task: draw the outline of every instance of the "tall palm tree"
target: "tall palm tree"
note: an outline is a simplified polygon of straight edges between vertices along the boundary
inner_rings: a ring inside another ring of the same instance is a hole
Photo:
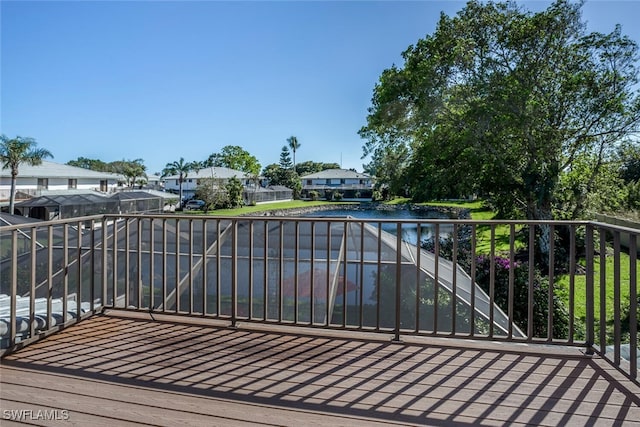
[[[162,176],[164,177],[172,175],[178,175],[180,205],[180,208],[183,201],[183,183],[186,179],[189,173],[189,172],[196,171],[200,170],[201,166],[200,162],[185,162],[182,156],[179,161],[175,161],[167,164],[162,172]]]
[[[296,152],[297,150],[301,145],[298,141],[297,137],[293,136],[291,136],[291,137],[287,139],[287,141],[291,150],[293,154],[293,170],[296,171]]]
[[[52,158],[53,156],[48,150],[41,148],[37,148],[37,142],[32,138],[24,138],[16,135],[16,138],[10,139],[4,135],[0,135],[0,161],[3,167],[11,170],[11,181],[10,198],[9,213],[13,215],[14,209],[17,177],[19,170],[19,165],[23,163],[33,166],[40,165],[44,158]]]

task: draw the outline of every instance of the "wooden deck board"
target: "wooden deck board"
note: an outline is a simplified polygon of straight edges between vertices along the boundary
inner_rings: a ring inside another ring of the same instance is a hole
[[[127,317],[111,314],[91,318],[5,357],[0,368],[0,407],[4,425],[10,410],[68,410],[69,420],[24,419],[27,424],[40,425],[297,425],[524,425],[640,425],[640,387],[598,357],[583,355],[581,349],[468,342],[455,340],[409,340],[400,344],[355,333],[307,334],[271,331],[261,328],[235,329],[183,322],[181,317],[172,322]]]

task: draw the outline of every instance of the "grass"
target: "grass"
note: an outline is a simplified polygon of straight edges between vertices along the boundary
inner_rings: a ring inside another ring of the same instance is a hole
[[[607,324],[609,324],[613,321],[615,309],[614,304],[614,262],[613,257],[607,257],[605,267],[605,303]],[[575,318],[584,321],[586,318],[586,275],[576,275],[574,278],[574,293],[575,297],[574,312]],[[630,257],[627,253],[620,252],[620,295],[621,303],[625,308],[630,300]],[[594,301],[596,309],[595,316],[597,321],[600,315],[600,286],[598,285],[600,276],[601,266],[599,256],[594,260],[594,276],[595,280],[594,291]],[[570,276],[567,274],[558,277],[555,283],[556,286],[569,294]],[[636,260],[636,270],[640,272],[640,260]],[[579,263],[585,265],[584,258]]]
[[[432,202],[425,203],[426,206],[445,207],[450,207],[468,209],[472,220],[491,220],[495,218],[495,213],[481,201],[454,201]],[[495,225],[495,254],[508,254],[510,251],[510,225]],[[479,254],[491,254],[491,226],[487,225],[478,225],[476,231],[476,252]],[[525,243],[515,240],[515,251],[525,247]],[[515,226],[515,234],[522,230],[522,226]]]
[[[317,206],[332,205],[338,206],[337,202],[317,201],[311,201],[293,200],[295,201],[268,203],[251,206],[246,206],[235,209],[219,209],[206,212],[200,211],[186,211],[181,213],[223,216],[236,216],[267,211],[300,208],[305,208]]]

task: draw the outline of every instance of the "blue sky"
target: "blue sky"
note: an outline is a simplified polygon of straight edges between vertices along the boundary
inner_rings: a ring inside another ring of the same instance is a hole
[[[168,163],[183,157],[188,161],[203,160],[226,145],[239,145],[258,158],[263,167],[277,161],[288,136],[296,135],[301,145],[296,155],[297,161],[335,162],[360,171],[367,159],[361,159],[363,142],[356,132],[364,125],[374,85],[385,68],[402,63],[400,52],[434,30],[441,11],[453,16],[466,2],[451,1],[377,2],[282,1],[240,2],[204,1],[0,1],[1,46],[0,81],[0,132],[10,137],[29,136],[54,154],[54,161],[64,163],[82,156],[107,161],[143,158],[149,173],[159,172]],[[588,1],[582,9],[590,31],[610,32],[618,22],[625,33],[640,43],[640,1]],[[533,11],[547,7],[551,2],[537,1],[522,3]]]

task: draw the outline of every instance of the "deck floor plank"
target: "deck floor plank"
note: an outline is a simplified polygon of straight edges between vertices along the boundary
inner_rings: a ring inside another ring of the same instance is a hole
[[[4,357],[0,371],[0,406],[3,425],[11,425],[6,410],[68,410],[69,420],[22,420],[29,425],[194,425],[292,425],[434,425],[438,426],[459,425],[619,425],[640,426],[640,387],[597,356],[584,356],[582,349],[469,342],[456,340],[409,340],[401,344],[356,333],[336,332],[329,334],[250,328],[232,329],[210,324],[193,324],[176,317],[173,322],[112,314],[95,316]]]

